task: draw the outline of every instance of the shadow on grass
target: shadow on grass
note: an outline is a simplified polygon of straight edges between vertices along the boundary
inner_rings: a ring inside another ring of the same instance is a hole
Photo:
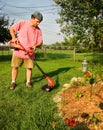
[[[59,80],[58,75],[61,73],[65,73],[71,69],[70,67],[62,67],[64,68],[59,68],[56,70],[45,74],[48,76],[52,79],[53,76],[57,76],[55,82],[55,88],[57,88],[60,84],[59,85]],[[43,76],[33,77],[32,80],[33,84],[34,82],[38,82],[42,80],[43,78],[44,80],[44,76],[42,75]]]
[[[2,62],[6,61],[10,61],[12,56],[13,55],[0,55],[0,61]]]
[[[40,54],[35,54],[36,56],[36,58],[38,61],[52,59],[58,59],[67,58],[71,58],[72,56],[72,54],[65,54],[61,53],[63,54],[60,53],[56,54],[52,53],[48,53],[44,54],[45,53],[38,53]],[[2,62],[11,60],[12,56],[12,54],[9,54],[5,55],[0,55],[0,61],[2,61]]]
[[[36,55],[36,59],[38,60],[42,60],[53,59],[57,59],[60,58],[58,59],[65,58],[71,58],[72,56],[72,54],[58,53],[38,53]]]
[[[56,59],[60,58],[58,59],[63,58],[71,58],[72,56],[72,54],[65,54],[61,53],[57,54],[58,53],[54,54],[56,53],[48,53],[47,56],[48,54],[48,58],[55,59]]]

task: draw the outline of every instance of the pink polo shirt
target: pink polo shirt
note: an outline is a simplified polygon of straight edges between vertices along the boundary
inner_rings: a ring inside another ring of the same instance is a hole
[[[26,50],[31,47],[37,44],[38,43],[42,44],[43,39],[42,38],[42,33],[39,27],[34,28],[30,25],[30,21],[27,21],[26,20],[18,22],[13,25],[12,26],[14,30],[17,34],[18,39],[20,43]],[[14,50],[14,55],[18,56],[18,57],[26,59],[27,58],[28,60],[29,56],[24,54],[26,53],[25,52],[21,50]],[[32,56],[34,57],[34,53]]]

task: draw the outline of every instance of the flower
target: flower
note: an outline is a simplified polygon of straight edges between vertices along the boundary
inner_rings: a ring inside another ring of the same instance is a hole
[[[77,77],[73,77],[71,80],[71,82],[76,82],[78,80]]]
[[[84,76],[85,81],[91,83],[89,84],[93,84],[95,81],[95,80],[92,73],[89,71],[85,73]]]
[[[88,72],[83,76],[87,77],[91,77],[91,74]]]
[[[73,77],[70,82],[71,87],[77,87],[85,85],[84,84],[83,82],[84,82],[83,78],[79,77]]]
[[[65,122],[70,126],[76,126],[76,121],[71,118],[65,118]]]

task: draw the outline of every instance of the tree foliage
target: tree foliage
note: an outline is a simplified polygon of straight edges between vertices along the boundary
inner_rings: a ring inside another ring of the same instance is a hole
[[[4,42],[3,43],[6,41],[10,40],[11,37],[9,31],[8,27],[9,25],[9,19],[7,19],[3,16],[1,16],[0,19],[0,42]]]
[[[99,49],[103,49],[103,0],[54,0],[55,4],[60,7],[59,13],[60,17],[61,18],[57,20],[57,23],[59,23],[61,28],[61,32],[65,34],[66,36],[75,35],[79,37],[76,39],[83,43],[86,43],[83,41],[87,41],[87,45],[89,45],[89,47],[98,47]]]

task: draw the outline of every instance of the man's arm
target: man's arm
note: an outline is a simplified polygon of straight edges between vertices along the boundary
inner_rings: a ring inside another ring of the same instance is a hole
[[[12,26],[11,26],[9,30],[10,32],[10,34],[12,38],[12,42],[17,42],[17,38],[14,30]]]
[[[34,51],[35,50],[37,50],[35,49],[43,44],[44,43],[38,43],[32,47]]]

